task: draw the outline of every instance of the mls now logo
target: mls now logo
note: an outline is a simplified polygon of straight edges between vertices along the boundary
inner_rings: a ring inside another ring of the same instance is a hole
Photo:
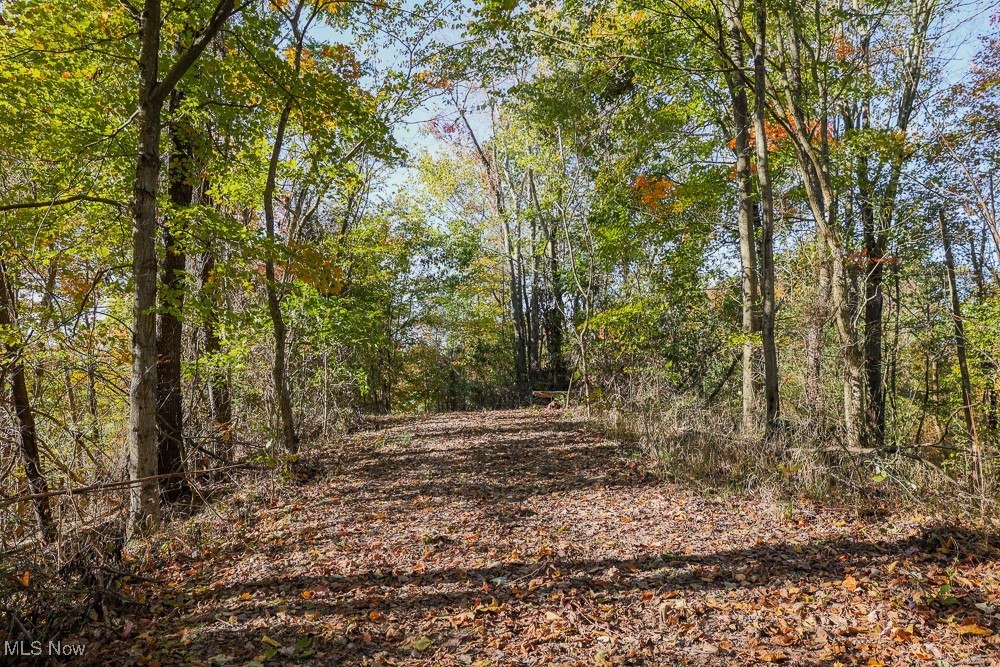
[[[26,642],[22,641],[9,642],[4,642],[3,651],[4,656],[36,657],[44,655],[49,656],[82,656],[85,652],[85,644],[63,643],[59,641],[51,641],[46,645],[39,641]]]

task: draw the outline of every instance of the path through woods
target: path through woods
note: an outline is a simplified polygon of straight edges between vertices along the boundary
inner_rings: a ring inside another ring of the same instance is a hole
[[[998,664],[997,553],[972,532],[937,526],[929,517],[876,516],[734,499],[659,481],[625,445],[605,440],[583,422],[557,412],[528,410],[399,418],[306,457],[298,478],[272,489],[260,487],[240,493],[164,536],[167,547],[142,573],[166,583],[136,585],[127,591],[144,602],[138,614],[108,622],[115,639],[90,643],[90,660],[102,664],[538,665],[807,664]]]

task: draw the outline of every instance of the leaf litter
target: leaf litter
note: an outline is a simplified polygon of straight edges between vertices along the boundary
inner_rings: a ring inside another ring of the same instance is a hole
[[[572,415],[534,409],[386,419],[379,429],[349,436],[307,455],[299,478],[267,496],[254,488],[232,495],[187,524],[199,537],[197,548],[160,549],[142,565],[162,583],[137,582],[127,592],[142,605],[129,619],[107,619],[106,639],[87,648],[92,664],[159,665],[714,665],[1000,665],[1000,572],[996,537],[927,516],[899,513],[873,518],[805,503],[793,513],[749,497],[725,498],[661,479],[627,450]]]

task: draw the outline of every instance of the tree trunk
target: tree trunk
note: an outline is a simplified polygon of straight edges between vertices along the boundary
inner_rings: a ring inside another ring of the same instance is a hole
[[[550,380],[553,389],[559,389],[565,386],[566,378],[565,358],[563,353],[564,299],[560,274],[556,231],[555,227],[543,213],[538,196],[533,170],[529,168],[528,173],[530,193],[540,223],[546,246],[551,297],[552,303],[545,311],[544,324],[547,352],[549,360]]]
[[[215,435],[216,453],[227,458],[231,452],[229,442],[231,437],[232,421],[231,387],[225,373],[213,370],[208,377],[208,388],[211,417],[211,430]],[[215,266],[215,256],[210,250],[204,255],[200,279],[202,295],[211,304],[203,327],[205,351],[210,356],[221,354],[222,346],[216,330],[217,319],[216,310],[219,306],[216,302],[214,294],[214,286],[210,286]]]
[[[985,379],[982,401],[986,408],[986,412],[983,421],[985,434],[984,438],[988,438],[998,430],[998,398],[995,383],[995,377],[997,370],[997,365],[989,355],[981,355],[980,364],[981,371]],[[986,240],[984,235],[978,248],[976,244],[975,235],[970,229],[969,237],[970,255],[976,289],[976,302],[982,304],[986,297],[986,286],[984,274],[984,266],[986,250]]]
[[[739,208],[738,221],[742,282],[742,333],[744,337],[742,355],[742,423],[745,430],[753,429],[755,421],[756,366],[757,348],[753,335],[760,330],[757,259],[754,223],[756,205],[753,192],[750,137],[751,120],[746,83],[740,71],[726,71],[726,78],[730,94],[735,137],[733,146],[736,157],[736,178],[739,188]],[[731,0],[723,4],[727,26],[724,58],[740,68],[744,67],[742,29],[742,2]]]
[[[30,492],[35,495],[48,493],[47,481],[41,468],[37,442],[37,431],[19,343],[7,343],[6,348],[12,388],[12,401],[18,426],[21,459]],[[35,497],[32,502],[41,541],[47,544],[53,542],[56,537],[48,496]],[[16,321],[13,305],[13,297],[6,273],[6,266],[0,262],[0,327],[11,329]]]
[[[286,348],[287,330],[282,316],[274,267],[273,249],[269,248],[265,262],[265,272],[268,309],[274,331],[274,359],[272,369],[272,377],[277,401],[283,445],[287,452],[294,454],[298,452],[298,436],[295,430],[294,420],[289,389],[286,377]],[[267,179],[263,195],[265,217],[266,233],[269,243],[273,246],[276,237],[275,232],[274,196],[277,168],[292,107],[292,101],[288,99],[283,109],[278,125],[269,165]]]
[[[538,239],[539,227],[537,217],[532,217],[530,228],[531,267],[530,295],[528,312],[529,328],[529,351],[531,374],[532,379],[540,377],[541,371],[540,339],[541,329],[540,273],[541,257],[538,246]]]
[[[186,255],[178,246],[171,224],[163,224],[164,261],[161,267],[157,339],[156,346],[158,356],[156,393],[158,437],[158,474],[181,473],[184,467],[183,414],[181,370],[183,335],[181,314],[184,300]],[[171,147],[168,168],[168,194],[176,211],[193,205],[194,188],[192,126],[179,116],[183,93],[176,89],[171,96],[171,111],[175,119],[170,133]],[[161,479],[161,495],[165,501],[172,502],[187,494],[190,488],[184,476]]]
[[[525,335],[525,318],[519,274],[510,226],[506,215],[502,214],[503,219],[502,223],[505,243],[508,255],[508,267],[510,274],[510,301],[515,338],[515,377],[518,393],[518,400],[522,401],[526,396],[529,384],[528,377],[528,364],[527,343]]]
[[[163,104],[180,79],[201,54],[232,13],[234,0],[219,0],[210,20],[192,46],[179,55],[170,69],[161,80],[159,76],[159,55],[162,21],[160,0],[145,0],[139,18],[138,103],[136,118],[138,146],[133,195],[133,279],[135,294],[133,310],[132,369],[129,395],[130,409],[128,433],[129,475],[132,480],[147,480],[131,485],[128,531],[131,536],[151,532],[158,526],[160,517],[159,484],[150,478],[157,474],[156,399],[157,372],[156,335],[156,315],[157,259],[156,255],[157,199],[160,171],[159,145]]]
[[[860,200],[860,211],[864,244],[863,263],[865,300],[864,305],[864,353],[867,394],[867,427],[871,446],[881,446],[885,436],[885,393],[883,384],[883,353],[882,349],[883,335],[882,326],[884,302],[882,285],[883,277],[884,234],[876,228],[876,223],[872,187],[868,175],[868,159],[863,156],[858,159],[857,171]]]
[[[762,271],[761,282],[762,302],[761,331],[764,363],[765,435],[770,437],[775,434],[779,426],[780,410],[777,351],[775,341],[776,306],[775,301],[775,275],[773,251],[774,222],[773,197],[770,174],[765,119],[766,74],[765,69],[766,47],[766,22],[767,18],[765,0],[756,0],[754,64],[755,99],[753,118],[756,137],[757,174],[760,191],[762,220]]]
[[[795,150],[807,196],[809,206],[817,226],[817,236],[830,261],[831,310],[844,361],[844,423],[849,447],[865,447],[865,431],[864,358],[862,345],[858,338],[851,305],[849,279],[845,265],[846,255],[845,246],[837,227],[837,204],[829,162],[828,139],[825,124],[828,106],[825,93],[821,94],[824,103],[818,112],[821,120],[819,150],[814,146],[805,113],[805,89],[801,76],[803,70],[800,50],[805,41],[800,31],[798,9],[788,6],[785,13],[788,31],[785,47],[787,51],[783,80],[786,118],[778,119],[787,129]]]
[[[133,307],[132,374],[130,387],[129,450],[129,473],[132,480],[151,478],[158,473],[155,394],[157,373],[156,344],[156,315],[157,261],[155,243],[157,220],[156,202],[160,168],[159,144],[163,101],[153,96],[158,79],[161,9],[159,0],[146,0],[142,10],[140,26],[138,138],[138,157],[135,174],[133,214],[133,277],[135,296]],[[156,481],[146,481],[130,486],[129,532],[134,535],[152,532],[158,527],[160,516],[159,488]]]
[[[963,321],[961,311],[961,302],[958,292],[951,243],[945,219],[944,208],[938,210],[938,220],[945,257],[948,287],[953,321],[954,321],[956,350],[959,364],[963,405],[962,409],[971,443],[973,472],[978,491],[982,498],[985,490],[982,463],[972,405],[973,401],[970,374],[968,365]]]
[[[830,282],[830,268],[827,260],[828,252],[825,244],[817,236],[816,246],[817,258],[815,269],[817,292],[810,317],[806,337],[806,346],[805,393],[808,404],[819,413],[823,406],[822,383],[823,332],[829,316]]]

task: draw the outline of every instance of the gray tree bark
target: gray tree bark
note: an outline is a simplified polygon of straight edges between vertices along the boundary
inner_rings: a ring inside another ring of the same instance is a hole
[[[129,394],[130,411],[128,431],[129,475],[136,483],[130,486],[129,535],[137,535],[154,531],[160,520],[160,498],[158,482],[147,479],[157,474],[158,463],[156,409],[156,379],[157,375],[156,330],[157,259],[156,255],[157,199],[161,166],[159,148],[163,106],[171,92],[233,12],[234,0],[220,0],[206,26],[192,45],[179,55],[171,68],[161,79],[159,75],[162,10],[160,0],[145,0],[139,14],[138,105],[136,120],[138,131],[138,148],[133,191],[133,255],[132,270],[135,295],[133,305],[132,370]]]
[[[742,421],[744,430],[751,430],[755,424],[758,350],[754,337],[760,330],[759,289],[755,233],[756,203],[753,190],[750,137],[751,120],[745,75],[740,71],[744,66],[743,41],[743,1],[729,0],[723,4],[726,23],[725,31],[720,25],[720,47],[726,50],[722,57],[731,63],[736,71],[727,68],[726,79],[731,99],[734,136],[733,148],[736,156],[736,178],[739,189],[739,204],[738,223],[742,281],[742,331],[744,338],[742,353]]]
[[[765,66],[766,54],[767,14],[765,0],[755,0],[754,83],[755,101],[753,109],[753,119],[756,137],[757,175],[760,192],[762,232],[761,244],[762,258],[761,290],[762,296],[761,332],[764,364],[765,436],[774,436],[779,427],[780,409],[777,350],[775,342],[775,321],[776,315],[775,292],[775,272],[773,250],[774,226],[773,196],[770,173],[765,118],[766,74]]]

